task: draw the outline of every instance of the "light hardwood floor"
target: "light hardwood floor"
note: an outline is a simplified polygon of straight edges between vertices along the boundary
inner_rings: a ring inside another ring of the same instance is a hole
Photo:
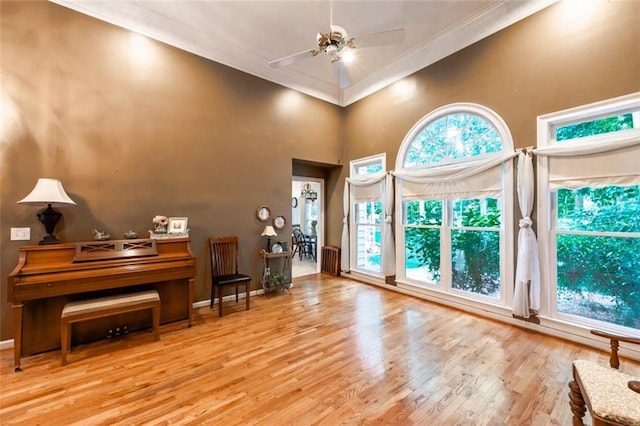
[[[60,366],[60,350],[23,358],[23,372],[13,373],[12,350],[1,350],[0,423],[37,425],[192,424],[336,425],[341,424],[495,425],[570,425],[571,419],[567,394],[573,358],[580,357],[607,362],[607,354],[579,345],[510,326],[361,283],[319,274],[296,279],[291,294],[252,297],[251,311],[243,311],[244,303],[225,302],[225,317],[217,318],[217,309],[197,308],[192,329],[183,322],[161,326],[161,341],[154,342],[151,333],[138,331],[118,340],[105,340],[75,347],[65,368]],[[625,365],[636,370],[640,365],[624,359]]]

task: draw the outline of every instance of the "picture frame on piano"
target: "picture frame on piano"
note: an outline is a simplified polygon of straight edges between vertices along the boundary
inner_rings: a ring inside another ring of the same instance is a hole
[[[186,234],[188,230],[187,228],[188,218],[186,217],[169,217],[168,222],[168,234]]]

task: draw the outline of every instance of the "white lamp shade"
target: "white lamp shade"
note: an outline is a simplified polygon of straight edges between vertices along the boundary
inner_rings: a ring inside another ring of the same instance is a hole
[[[277,236],[277,234],[274,229],[273,226],[267,225],[264,229],[261,234],[261,236],[269,236],[269,237],[273,236]]]
[[[17,203],[35,203],[39,204],[44,203],[76,204],[66,193],[60,181],[56,179],[46,178],[39,178],[31,193]]]

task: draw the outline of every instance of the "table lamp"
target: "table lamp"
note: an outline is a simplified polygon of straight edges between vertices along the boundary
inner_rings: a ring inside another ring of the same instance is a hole
[[[38,243],[41,245],[56,244],[60,243],[53,233],[56,225],[62,216],[62,214],[52,208],[52,203],[65,204],[76,204],[66,193],[60,181],[56,179],[44,178],[39,178],[31,193],[17,203],[22,204],[39,204],[44,203],[49,206],[45,209],[37,214],[39,221],[44,225],[47,235]]]
[[[266,225],[264,229],[261,234],[261,236],[266,236],[267,238],[267,245],[266,250],[267,252],[271,252],[271,245],[270,241],[272,236],[277,236],[277,234],[274,229],[272,225]]]

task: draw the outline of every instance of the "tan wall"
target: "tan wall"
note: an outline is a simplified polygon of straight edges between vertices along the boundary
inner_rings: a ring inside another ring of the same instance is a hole
[[[0,175],[1,306],[2,326],[0,341],[12,338],[6,283],[7,276],[17,263],[17,250],[24,242],[10,240],[10,227],[31,226],[32,244],[40,240],[45,231],[34,215],[42,208],[15,203],[29,193],[38,177],[58,177],[77,206],[59,206],[64,216],[55,233],[64,241],[91,241],[93,228],[106,231],[118,239],[130,228],[145,236],[154,215],[188,216],[194,252],[198,262],[196,301],[209,299],[209,270],[206,241],[209,236],[239,235],[242,250],[241,267],[256,277],[252,288],[260,288],[261,263],[256,253],[265,245],[260,233],[264,226],[255,217],[256,207],[267,204],[273,214],[290,217],[292,158],[338,165],[342,156],[339,142],[340,108],[151,40],[146,61],[140,49],[132,56],[130,32],[45,1],[1,1],[1,54],[2,121]]]
[[[414,88],[411,92],[399,92],[397,84],[390,86],[346,108],[343,121],[344,164],[348,165],[351,160],[385,152],[387,156],[387,169],[394,170],[398,150],[405,136],[414,124],[434,109],[454,102],[472,102],[487,106],[502,116],[511,131],[516,147],[536,146],[536,117],[543,114],[640,91],[640,1],[604,2],[560,2],[510,27],[402,80],[402,83]],[[339,228],[342,191],[331,194],[336,208],[327,214],[334,220],[328,240],[339,241]],[[350,171],[345,166],[336,180],[341,183]]]

